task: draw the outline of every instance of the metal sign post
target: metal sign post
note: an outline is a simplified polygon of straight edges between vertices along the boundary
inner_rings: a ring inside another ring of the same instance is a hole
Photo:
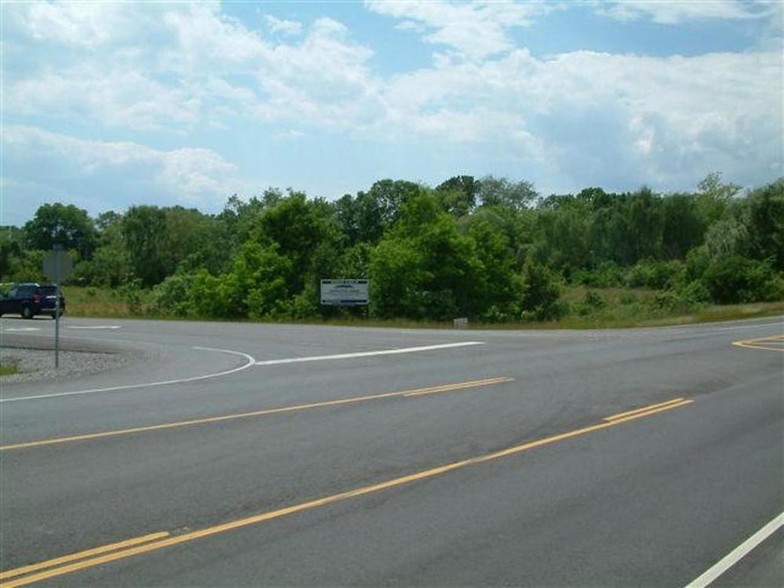
[[[52,251],[47,254],[43,261],[43,270],[48,279],[52,280],[55,284],[55,292],[56,296],[55,309],[55,368],[59,369],[59,330],[61,310],[60,302],[61,292],[61,282],[69,277],[73,268],[73,263],[68,255],[64,253],[63,246],[59,244],[55,244]]]

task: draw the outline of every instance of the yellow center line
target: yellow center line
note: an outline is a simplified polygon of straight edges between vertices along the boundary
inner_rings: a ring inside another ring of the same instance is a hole
[[[7,588],[22,586],[118,560],[242,528],[305,511],[445,474],[452,471],[522,453],[531,449],[551,444],[650,416],[665,411],[685,406],[694,401],[686,399],[678,399],[676,403],[663,403],[649,406],[603,422],[560,434],[529,442],[499,451],[452,463],[367,486],[268,512],[175,536],[164,537],[159,540],[142,545],[132,546],[121,551],[115,551],[90,559],[84,559],[59,568],[51,569],[56,561],[65,559],[52,560],[38,564],[45,571],[12,581],[0,586]],[[17,576],[27,572],[12,570],[5,573]]]
[[[36,564],[28,565],[5,572],[0,573],[0,580],[3,580],[72,562],[89,558],[93,556],[113,551],[118,551],[130,547],[146,543],[150,543],[169,536],[169,532],[159,532],[135,538],[64,556]]]
[[[277,408],[168,423],[78,435],[33,441],[0,446],[0,451],[5,451],[113,437],[153,431],[180,428],[226,421],[321,408],[359,403],[388,398],[414,396],[480,387],[512,382],[515,378],[503,377],[484,379],[397,392],[383,393],[372,395],[339,399],[315,403],[303,404]]]
[[[734,346],[743,348],[763,350],[780,352],[784,352],[784,346],[773,347],[766,344],[771,343],[784,345],[784,335],[773,336],[735,341],[731,344]]]
[[[415,390],[403,393],[403,396],[408,397],[414,397],[451,391],[469,388],[477,386],[476,382],[466,382],[461,384],[455,384],[435,387],[427,389]],[[515,378],[503,377],[499,377],[497,378],[491,378],[481,381],[483,386],[512,382]]]
[[[684,401],[684,398],[676,398],[671,400],[640,409],[633,410],[605,417],[604,421],[611,421],[620,419],[643,412],[677,403]]]

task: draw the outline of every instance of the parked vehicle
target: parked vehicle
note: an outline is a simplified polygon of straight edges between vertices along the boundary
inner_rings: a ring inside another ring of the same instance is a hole
[[[0,316],[7,314],[18,314],[27,319],[31,319],[37,315],[49,315],[54,319],[57,315],[57,299],[58,295],[57,288],[54,284],[18,283],[13,286],[6,294],[0,294]],[[58,296],[60,300],[59,309],[60,316],[64,313],[66,308],[66,301],[61,291]]]

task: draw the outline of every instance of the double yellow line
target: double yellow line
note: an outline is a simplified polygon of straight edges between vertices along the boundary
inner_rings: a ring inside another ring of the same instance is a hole
[[[85,568],[85,560],[90,562],[94,565],[98,565],[103,554],[112,553],[124,553],[126,548],[137,546],[144,544],[149,545],[170,535],[166,532],[151,534],[61,557],[35,564],[28,565],[0,573],[0,581],[16,578],[27,575],[26,578],[13,582],[3,582],[0,586],[5,587],[24,585],[58,575],[62,575]],[[50,570],[36,575],[28,575],[41,570]],[[50,568],[57,568],[53,573]]]
[[[606,417],[603,421],[613,424],[617,424],[645,416],[649,416],[663,411],[684,406],[693,403],[693,400],[682,398],[677,398],[657,404],[652,405],[642,408],[613,415]]]
[[[775,336],[772,336],[760,338],[743,340],[733,342],[732,345],[737,347],[762,350],[784,352],[784,335],[779,335]]]
[[[457,470],[502,458],[520,454],[531,449],[562,441],[691,404],[693,400],[677,398],[668,401],[613,415],[596,424],[564,433],[529,442],[499,451],[452,463],[337,494],[332,495],[269,512],[174,536],[164,532],[149,535],[32,565],[22,567],[0,574],[0,580],[11,580],[0,585],[5,588],[22,586],[118,560],[215,535],[343,501],[445,474]],[[423,392],[408,391],[402,395]],[[434,388],[425,393],[434,393],[438,391]]]
[[[25,442],[0,446],[0,451],[7,451],[73,442],[93,440],[163,430],[187,427],[285,413],[360,403],[389,398],[402,397],[416,397],[426,395],[513,382],[515,378],[505,377],[490,378],[409,390],[397,392],[383,393],[358,397],[351,397],[315,403],[302,404],[270,409],[211,417],[117,430]]]

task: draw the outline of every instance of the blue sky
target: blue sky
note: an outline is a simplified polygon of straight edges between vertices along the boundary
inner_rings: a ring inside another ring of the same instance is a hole
[[[782,176],[783,4],[756,0],[497,1],[457,2],[438,0],[235,2],[4,2],[2,10],[2,135],[0,224],[22,225],[47,201],[74,204],[94,215],[139,204],[194,207],[206,213],[219,212],[232,193],[246,199],[271,187],[306,191],[309,196],[331,199],[365,190],[381,178],[412,180],[435,186],[454,175],[497,176],[532,182],[541,194],[576,192],[592,185],[619,192],[647,185],[660,192],[691,190],[710,172],[721,171],[725,180],[751,188]]]

